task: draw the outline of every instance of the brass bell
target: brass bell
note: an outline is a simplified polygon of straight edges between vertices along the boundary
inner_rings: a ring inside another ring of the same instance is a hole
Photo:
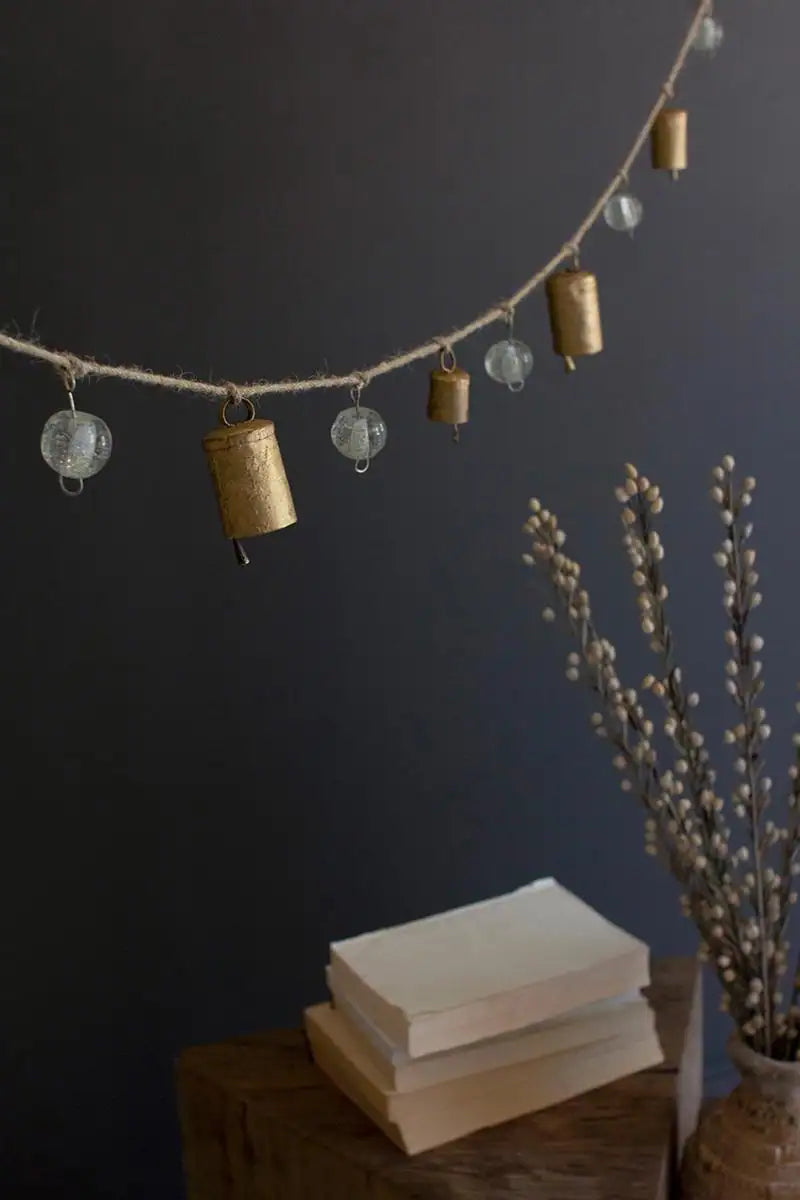
[[[454,428],[454,440],[458,440],[459,426],[469,421],[469,397],[470,377],[469,373],[458,367],[452,349],[442,350],[440,358],[440,367],[431,372],[428,398],[427,413],[429,420],[449,424]]]
[[[664,108],[658,115],[651,129],[651,155],[653,168],[669,170],[676,181],[680,172],[688,167],[688,110],[673,108]]]
[[[230,394],[220,409],[221,425],[204,436],[203,443],[217,498],[224,535],[232,540],[239,565],[248,565],[249,558],[240,544],[240,539],[256,536],[292,525],[297,519],[273,423],[269,420],[255,419],[255,407],[249,399],[242,400],[237,394]],[[240,422],[232,423],[228,418],[228,408],[233,403],[244,403],[248,416]]]
[[[574,357],[599,353],[603,348],[603,341],[597,280],[594,274],[586,270],[568,269],[551,274],[546,281],[546,290],[554,351],[564,358],[565,367],[569,372],[575,369]]]

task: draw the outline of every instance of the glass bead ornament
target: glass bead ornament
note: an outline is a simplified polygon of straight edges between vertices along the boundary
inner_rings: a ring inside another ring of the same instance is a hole
[[[102,419],[92,414],[68,408],[53,414],[46,422],[41,435],[41,452],[45,461],[59,476],[63,491],[77,495],[82,489],[84,480],[97,474],[108,462],[112,449],[112,437],[109,428]],[[73,489],[65,486],[64,480],[77,480],[81,486]]]
[[[720,48],[724,38],[724,29],[721,23],[712,16],[707,16],[702,19],[693,43],[693,49],[700,53],[712,55]]]
[[[387,426],[380,414],[373,409],[357,404],[341,411],[334,420],[331,429],[331,439],[336,449],[345,457],[354,461],[356,473],[363,474],[368,470],[371,460],[385,447],[387,436]]]
[[[643,215],[643,205],[637,197],[628,192],[617,192],[607,201],[603,211],[604,218],[608,226],[614,231],[632,233],[641,222]]]
[[[525,381],[532,371],[534,360],[532,352],[526,344],[510,336],[489,347],[485,356],[484,363],[487,374],[494,381],[504,384],[512,391],[518,391],[523,388]]]

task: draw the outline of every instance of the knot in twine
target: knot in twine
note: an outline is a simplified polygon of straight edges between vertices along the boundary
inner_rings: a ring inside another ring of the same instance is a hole
[[[350,395],[356,407],[358,408],[363,391],[369,382],[369,377],[366,373],[359,371],[354,371],[351,376],[352,382],[350,390]]]
[[[226,396],[226,401],[237,406],[244,404],[244,399],[237,385],[232,382],[226,382],[224,385]]]
[[[227,410],[230,405],[243,406],[248,410],[244,421],[251,421],[255,419],[255,405],[250,398],[243,396],[238,386],[231,382],[225,382],[224,386],[226,397],[221,406],[220,416],[224,425],[229,426],[233,423],[227,419]]]
[[[69,353],[62,356],[62,360],[57,369],[68,393],[73,393],[76,387],[78,381],[86,376],[88,372],[82,361]]]
[[[577,270],[580,266],[580,242],[576,241],[573,241],[565,243],[564,250],[567,256],[571,257],[573,261],[573,269]]]
[[[451,342],[449,338],[437,338],[435,343],[439,346],[440,354],[440,369],[449,374],[455,370],[457,363],[456,356]]]
[[[497,307],[506,325],[508,339],[513,338],[515,319],[515,305],[509,301],[505,300],[499,302]]]

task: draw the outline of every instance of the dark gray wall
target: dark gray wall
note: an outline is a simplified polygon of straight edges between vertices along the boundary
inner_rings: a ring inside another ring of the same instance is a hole
[[[583,256],[600,276],[608,350],[567,380],[549,348],[541,294],[519,311],[518,329],[536,351],[535,374],[520,397],[491,386],[481,371],[487,335],[466,346],[461,360],[473,373],[473,417],[458,450],[425,419],[426,365],[373,384],[367,398],[389,421],[389,446],[364,479],[332,451],[327,430],[344,397],[326,394],[271,402],[301,521],[296,528],[253,544],[250,571],[238,571],[220,534],[199,440],[216,418],[206,401],[105,382],[79,387],[79,405],[104,415],[116,437],[113,461],[79,501],[65,501],[37,451],[41,424],[64,400],[53,372],[6,355],[2,363],[3,714],[0,783],[3,799],[2,1171],[7,1195],[172,1200],[181,1193],[170,1069],[180,1046],[297,1020],[302,1004],[320,998],[329,939],[461,903],[552,873],[662,952],[691,947],[670,883],[641,852],[640,817],[584,728],[588,705],[563,681],[563,645],[539,624],[537,591],[518,563],[527,498],[538,492],[561,514],[594,587],[597,611],[633,683],[645,670],[610,491],[626,458],[663,483],[674,622],[714,746],[725,718],[719,598],[710,553],[719,531],[704,499],[708,467],[730,449],[757,475],[771,710],[779,765],[784,760],[795,675],[797,392],[796,216],[800,194],[796,131],[799,13],[794,0],[720,3],[728,40],[716,62],[693,61],[678,95],[691,107],[692,168],[677,187],[642,163],[633,177],[647,214],[634,242],[598,227]],[[624,152],[681,39],[690,6],[653,0],[382,0],[59,2],[5,5],[7,130],[2,317],[58,346],[218,379],[348,369],[463,320],[519,283],[567,236]],[[710,1034],[711,1075],[721,1070],[722,1025]]]

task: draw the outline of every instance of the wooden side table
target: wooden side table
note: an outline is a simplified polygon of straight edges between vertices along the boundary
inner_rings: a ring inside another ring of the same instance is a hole
[[[673,1183],[677,1155],[696,1122],[702,1091],[702,1016],[699,972],[693,959],[664,959],[654,963],[650,998],[656,1010],[665,1064],[545,1111],[512,1121],[410,1159],[403,1155],[313,1066],[300,1031],[274,1032],[184,1051],[178,1063],[178,1086],[188,1200],[667,1200]]]

